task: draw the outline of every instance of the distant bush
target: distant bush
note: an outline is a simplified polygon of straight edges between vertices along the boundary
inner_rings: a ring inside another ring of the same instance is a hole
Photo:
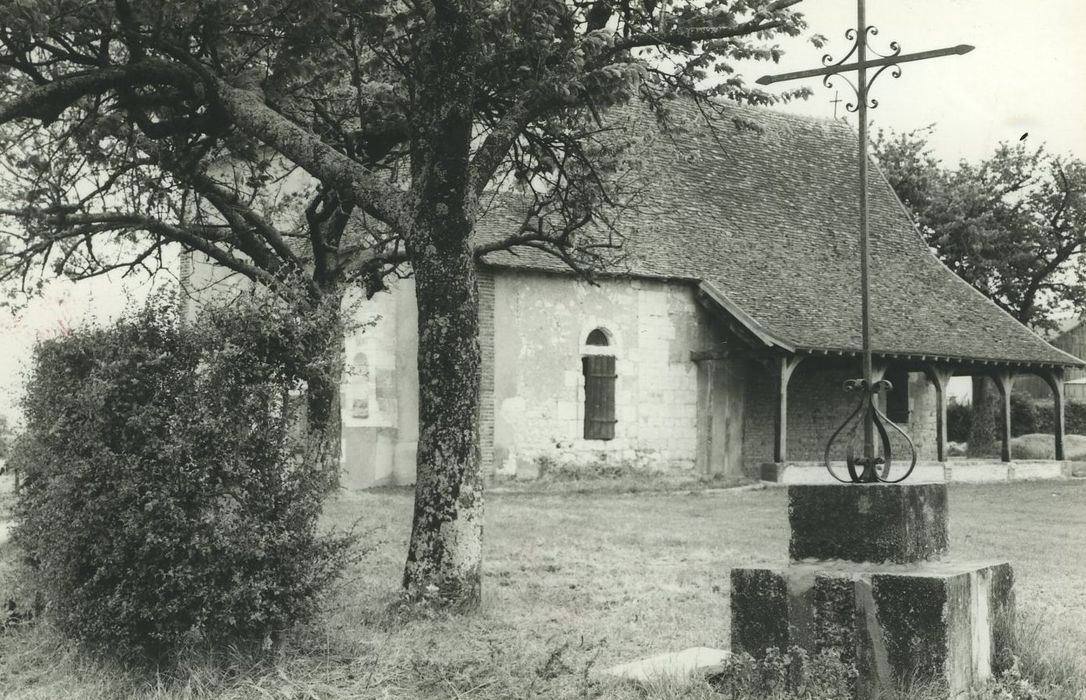
[[[1049,399],[1033,399],[1026,396],[1011,394],[1011,415],[1012,433],[1014,437],[1038,433],[1051,434],[1054,430],[1053,402]],[[968,442],[973,419],[973,407],[969,404],[961,403],[951,400],[947,409],[947,420],[948,440],[955,442]],[[1086,403],[1067,401],[1065,405],[1065,433],[1070,434],[1086,435]],[[999,408],[997,404],[993,409],[992,419],[996,425],[1000,424]]]
[[[970,430],[972,423],[972,408],[970,404],[961,403],[951,399],[947,407],[947,440],[954,442],[968,442]]]
[[[1069,434],[1086,435],[1086,403],[1069,401],[1065,405],[1065,432]],[[1035,432],[1049,433],[1053,432],[1053,413],[1051,400],[1037,400],[1036,404],[1038,412],[1038,419]]]
[[[335,578],[350,550],[347,536],[319,534],[316,526],[329,476],[309,467],[317,459],[296,429],[290,393],[299,388],[304,363],[293,353],[306,331],[299,320],[268,307],[213,312],[191,326],[181,325],[175,303],[160,300],[110,328],[83,330],[37,344],[24,402],[26,429],[11,458],[24,479],[16,502],[14,540],[23,551],[50,617],[63,632],[91,647],[133,660],[168,661],[189,646],[267,644],[282,630],[315,612],[320,592]]]

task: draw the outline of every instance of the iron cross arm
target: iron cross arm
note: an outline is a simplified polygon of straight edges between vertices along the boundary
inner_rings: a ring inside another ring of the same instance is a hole
[[[909,54],[899,55],[842,65],[833,65],[820,68],[781,74],[761,76],[756,82],[761,85],[769,85],[774,83],[819,76],[830,76],[849,71],[876,67],[887,66],[951,55],[965,55],[976,48],[965,44],[952,47]]]

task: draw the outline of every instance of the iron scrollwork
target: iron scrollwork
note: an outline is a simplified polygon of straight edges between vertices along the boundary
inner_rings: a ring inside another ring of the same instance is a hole
[[[845,392],[860,394],[856,408],[833,434],[825,448],[824,465],[834,479],[842,483],[900,483],[910,476],[917,462],[917,452],[911,439],[906,432],[892,421],[878,407],[877,400],[879,392],[892,390],[892,384],[886,380],[877,380],[870,388],[864,379],[850,379],[844,383]],[[894,431],[904,439],[910,453],[909,466],[901,476],[891,478],[893,462],[890,430]],[[857,455],[856,446],[858,436],[861,447],[863,443],[862,429],[869,414],[878,438],[878,444],[881,450],[868,459]],[[847,438],[846,447],[846,466],[848,478],[843,478],[834,470],[831,460],[831,453],[836,442],[843,432]]]
[[[846,82],[856,97],[856,102],[846,102],[846,111],[853,113],[859,111],[859,101],[867,99],[867,108],[874,109],[878,107],[878,100],[869,97],[872,86],[882,73],[889,69],[892,77],[896,79],[901,77],[903,71],[897,63],[889,63],[879,67],[877,71],[862,86],[858,86],[842,72],[833,72],[823,76],[823,84],[828,88],[833,88],[835,79],[840,78]],[[869,24],[861,37],[855,28],[848,29],[845,35],[848,40],[853,42],[851,49],[840,61],[835,62],[830,54],[824,54],[822,60],[823,66],[852,70],[846,66],[847,61],[860,50],[862,41],[865,49],[882,59],[891,59],[901,54],[902,47],[895,41],[890,42],[888,55],[881,53],[872,47],[868,40],[868,36],[877,36],[879,32],[877,27]]]

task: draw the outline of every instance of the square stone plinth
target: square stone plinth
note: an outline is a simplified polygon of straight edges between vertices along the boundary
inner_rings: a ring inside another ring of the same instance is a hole
[[[840,559],[856,562],[891,563],[908,563],[940,558],[948,552],[948,499],[946,483],[915,483],[905,484],[792,485],[788,487],[791,536],[789,554],[794,561],[810,559],[823,560]]]
[[[732,569],[731,618],[732,650],[760,657],[771,647],[786,650],[796,645],[813,654],[826,650],[837,651],[846,663],[854,663],[859,673],[855,695],[862,699],[878,697],[881,691],[914,683],[933,683],[946,689],[947,697],[957,697],[1009,666],[1014,622],[1013,571],[1008,563],[929,562],[913,565],[863,565],[846,562],[798,563],[777,567]]]

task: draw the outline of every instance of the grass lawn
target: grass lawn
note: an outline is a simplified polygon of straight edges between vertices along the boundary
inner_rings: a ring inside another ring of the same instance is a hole
[[[406,489],[347,495],[328,505],[329,523],[358,525],[375,549],[350,571],[322,619],[295,634],[274,664],[243,667],[238,661],[193,662],[179,679],[150,679],[92,663],[55,638],[44,625],[0,635],[0,696],[13,698],[118,697],[280,697],[379,698],[672,697],[686,692],[667,687],[644,691],[594,679],[593,670],[662,652],[693,646],[728,646],[730,567],[784,558],[787,550],[786,492],[780,489],[680,493],[494,494],[488,502],[485,559],[485,607],[476,617],[401,621],[386,611],[395,598],[409,531],[411,495]],[[1054,647],[1086,655],[1086,556],[1086,481],[951,486],[952,554],[963,559],[1007,559],[1015,566],[1020,611]],[[10,584],[11,551],[0,545],[0,596]]]

